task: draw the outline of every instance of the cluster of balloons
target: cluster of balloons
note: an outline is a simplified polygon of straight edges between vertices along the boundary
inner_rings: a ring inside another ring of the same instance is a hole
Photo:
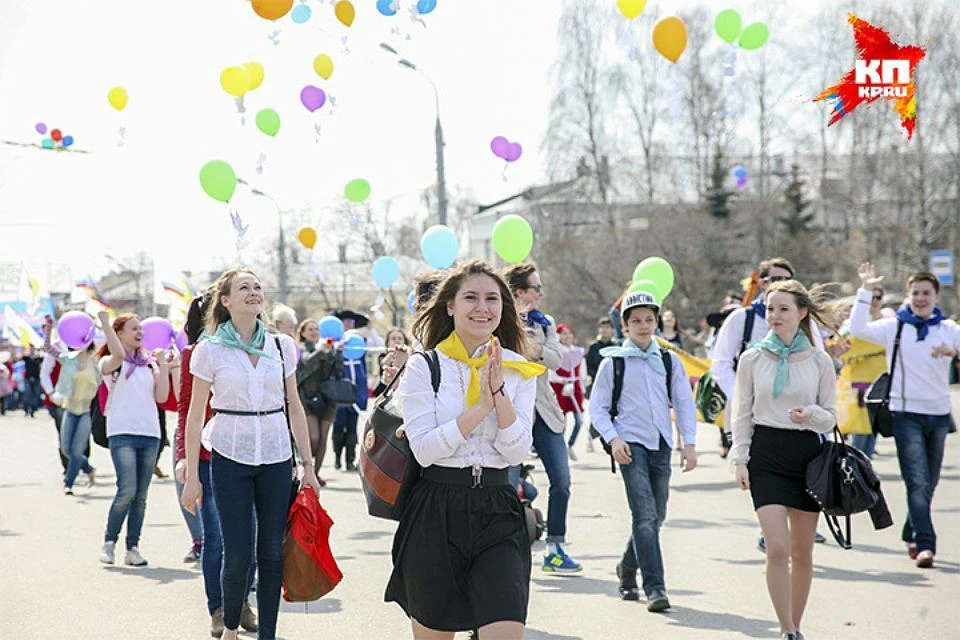
[[[432,267],[438,269],[446,269],[456,261],[459,251],[459,244],[455,232],[445,225],[433,225],[425,231],[420,241],[421,252],[426,262]]]
[[[229,202],[236,190],[237,178],[234,170],[227,162],[220,160],[212,160],[202,166],[199,176],[201,186],[208,196],[220,202]]]
[[[85,313],[78,311],[70,311],[61,316],[57,326],[57,331],[61,341],[72,349],[78,350],[87,348],[94,338],[96,333],[96,328],[93,318]]]
[[[357,203],[361,203],[369,197],[371,192],[371,187],[368,181],[360,177],[349,182],[345,185],[344,192],[345,197],[351,202]]]
[[[522,147],[519,143],[511,142],[505,137],[501,136],[497,136],[492,139],[490,144],[493,154],[509,163],[514,162],[520,158],[522,154]]]
[[[396,15],[399,5],[398,0],[377,0],[376,7],[378,12],[385,16],[390,17]],[[416,11],[419,15],[425,15],[434,11],[437,5],[437,0],[418,0],[415,5]]]
[[[289,13],[293,5],[293,0],[252,0],[251,5],[255,13],[263,19],[272,21],[277,20]]]
[[[220,79],[220,84],[225,91],[236,98],[241,98],[249,91],[257,89],[262,83],[264,79],[264,69],[258,62],[249,62],[242,65],[228,67],[221,72]]]
[[[298,239],[303,246],[309,250],[313,249],[317,241],[317,234],[315,229],[309,226],[305,226],[298,230],[297,237]]]
[[[746,168],[741,165],[736,165],[732,170],[732,175],[736,181],[736,186],[741,189],[745,188],[747,185],[747,172]]]
[[[533,231],[529,223],[519,215],[509,214],[498,220],[494,227],[492,235],[492,243],[496,252],[506,263],[520,263],[528,257],[533,247]]]
[[[635,267],[631,283],[628,289],[629,292],[642,291],[652,294],[658,304],[662,305],[664,300],[672,290],[675,278],[672,266],[664,259],[660,257],[651,257],[643,260]]]
[[[765,44],[769,37],[769,29],[767,24],[762,22],[754,22],[743,28],[740,14],[732,9],[726,9],[718,14],[715,19],[714,28],[717,35],[727,43],[732,44],[739,39],[737,43],[739,47],[745,50],[757,50]]]
[[[399,263],[395,258],[388,256],[383,256],[374,261],[372,269],[372,276],[378,288],[383,289],[389,289],[392,285],[400,277],[400,267]]]
[[[107,96],[109,104],[117,111],[123,111],[127,104],[129,99],[128,94],[125,88],[117,86],[110,89]]]
[[[41,142],[42,147],[46,149],[66,149],[73,145],[75,141],[72,135],[64,135],[59,128],[55,128],[49,131],[49,136],[44,137]],[[46,124],[42,122],[38,122],[35,126],[37,133],[44,135],[48,133],[48,129]]]

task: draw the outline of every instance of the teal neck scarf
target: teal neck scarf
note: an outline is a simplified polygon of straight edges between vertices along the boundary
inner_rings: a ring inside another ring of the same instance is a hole
[[[264,351],[266,339],[266,326],[259,317],[256,321],[256,326],[250,343],[243,342],[230,319],[219,325],[214,335],[205,334],[200,338],[205,340],[231,348],[242,350],[249,354],[266,358],[275,361],[279,361],[278,357]]]
[[[789,372],[788,359],[791,354],[801,352],[813,347],[803,330],[798,329],[793,341],[788,347],[775,332],[771,330],[764,339],[752,345],[768,351],[779,358],[773,386],[773,394],[774,398],[778,397],[789,380]]]
[[[652,339],[646,350],[641,349],[632,339],[626,339],[622,345],[606,347],[600,350],[601,357],[621,357],[625,358],[636,357],[642,359],[657,372],[661,375],[666,376],[666,372],[660,352],[659,346],[656,340]]]

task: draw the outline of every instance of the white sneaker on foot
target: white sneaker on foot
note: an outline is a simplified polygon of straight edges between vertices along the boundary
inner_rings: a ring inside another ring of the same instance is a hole
[[[115,542],[104,542],[101,551],[100,558],[100,562],[111,565],[115,563]]]
[[[142,556],[139,551],[138,547],[132,547],[127,550],[124,561],[126,565],[135,566],[146,566],[148,563]]]
[[[574,446],[568,446],[568,456],[570,460],[576,462],[578,459],[573,447]]]

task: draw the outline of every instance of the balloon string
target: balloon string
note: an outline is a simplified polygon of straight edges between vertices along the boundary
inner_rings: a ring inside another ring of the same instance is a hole
[[[502,176],[502,180],[506,183],[509,179],[507,175],[507,171],[509,167],[509,163],[505,163],[503,167]]]

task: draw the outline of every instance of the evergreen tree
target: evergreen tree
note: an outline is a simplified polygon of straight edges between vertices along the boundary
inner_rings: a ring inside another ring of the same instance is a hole
[[[790,181],[785,191],[784,197],[787,208],[787,215],[779,218],[780,223],[784,226],[789,236],[794,237],[811,231],[811,225],[816,214],[811,213],[807,214],[803,212],[810,206],[810,202],[804,198],[804,182],[799,175],[799,165],[795,163],[791,167],[791,176]]]
[[[730,215],[729,200],[735,193],[725,188],[728,171],[723,160],[723,154],[721,149],[717,147],[714,154],[713,163],[706,198],[707,207],[709,212],[714,218],[726,220]]]

